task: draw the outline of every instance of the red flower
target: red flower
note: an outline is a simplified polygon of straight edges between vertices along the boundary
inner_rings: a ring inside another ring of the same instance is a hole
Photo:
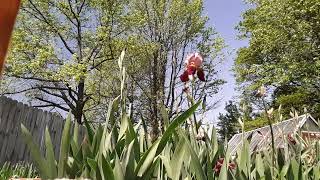
[[[198,67],[202,66],[203,60],[202,56],[198,53],[195,53],[188,55],[187,60],[186,58],[185,64],[193,64],[193,65]]]
[[[197,74],[197,76],[201,81],[205,81],[205,75],[203,69],[201,68],[203,61],[203,60],[202,56],[197,53],[193,53],[187,57],[186,62],[185,61],[186,68],[184,72],[180,77],[180,78],[182,82],[186,82],[194,79],[195,74]]]
[[[220,160],[219,158],[214,167],[214,172],[217,174],[219,174],[221,170],[222,164],[223,166],[224,158],[220,158]]]
[[[200,68],[197,70],[197,74],[198,78],[202,81],[205,81],[205,76],[204,72],[202,68]]]
[[[223,164],[224,160],[224,158],[219,158],[216,163],[214,167],[214,172],[218,175],[220,174],[221,168]],[[236,168],[236,164],[231,162],[231,163],[228,164],[228,167],[231,171],[232,170]]]
[[[188,71],[184,71],[184,72],[180,77],[181,81],[183,82],[187,82],[189,79],[188,75]]]
[[[229,169],[233,170],[234,169],[236,168],[236,164],[234,163],[229,163],[229,166],[228,164]]]

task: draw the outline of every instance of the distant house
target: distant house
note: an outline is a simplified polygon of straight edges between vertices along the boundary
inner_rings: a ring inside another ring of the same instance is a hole
[[[300,116],[283,121],[272,125],[274,136],[274,143],[276,148],[283,148],[287,145],[288,139],[292,138],[292,134],[299,132],[304,139],[308,138],[309,139],[320,139],[320,128],[318,123],[310,114],[306,114]],[[255,151],[261,151],[271,146],[271,135],[269,126],[264,127],[260,128],[243,133],[236,134],[232,137],[228,143],[232,155],[235,155],[238,149],[242,147],[242,138],[248,139],[250,143],[250,147],[249,148],[251,153]]]

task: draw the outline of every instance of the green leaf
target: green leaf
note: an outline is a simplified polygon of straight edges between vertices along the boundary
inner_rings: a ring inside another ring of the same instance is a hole
[[[60,155],[58,165],[58,176],[59,178],[63,178],[65,175],[66,168],[67,164],[68,156],[70,145],[70,141],[71,137],[70,136],[71,120],[71,116],[70,112],[68,116],[66,119],[64,127],[62,134],[61,144],[60,147]]]
[[[90,177],[92,177],[96,179],[99,179],[101,175],[100,176],[100,171],[99,171],[97,162],[93,159],[89,158],[87,158],[87,162],[89,166],[91,171],[90,172]]]
[[[175,132],[176,128],[187,120],[187,118],[191,116],[195,111],[200,104],[202,102],[198,102],[190,108],[185,112],[183,113],[172,122],[164,133],[160,140],[155,141],[153,144],[144,155],[139,162],[137,166],[136,172],[138,176],[142,176],[143,174],[148,168],[152,163],[153,160],[155,156],[159,155],[163,150],[172,134],[173,133]]]
[[[167,176],[172,179],[174,179],[173,177],[173,173],[171,172],[176,172],[178,171],[173,171],[171,164],[170,166],[170,161],[168,157],[160,155],[161,156],[159,156],[165,168]]]
[[[154,159],[156,155],[157,149],[160,141],[158,140],[157,139],[152,145],[144,154],[138,163],[136,168],[135,173],[137,176],[142,177],[145,173],[154,160]]]
[[[113,171],[114,175],[116,180],[124,180],[124,176],[120,162],[118,155],[116,153],[115,158],[115,165]]]
[[[71,148],[72,154],[75,158],[77,158],[78,162],[79,161],[79,157],[77,157],[77,154],[79,153],[80,149],[79,145],[76,143],[75,143],[73,139],[72,139],[70,143],[71,144]]]
[[[92,144],[92,151],[94,154],[98,154],[98,153],[101,143],[103,132],[102,126],[99,123],[98,128],[96,128]]]
[[[180,179],[180,175],[183,164],[184,158],[186,153],[185,140],[184,138],[180,138],[180,139],[177,145],[171,160],[170,163],[172,170],[171,168],[172,179],[174,180],[178,180]]]
[[[84,119],[84,123],[86,128],[86,132],[88,136],[89,142],[92,143],[93,142],[94,132],[94,131],[91,126],[86,119]]]
[[[98,165],[96,161],[94,159],[88,158],[87,157],[87,162],[91,169],[91,170],[96,171],[98,169]]]
[[[21,125],[21,131],[23,135],[24,140],[26,143],[30,151],[32,158],[34,161],[38,169],[41,176],[42,177],[46,179],[49,175],[46,168],[46,161],[42,156],[41,158],[41,154],[39,146],[33,142],[33,139],[31,134],[22,123]]]
[[[239,157],[239,169],[243,172],[244,172],[246,176],[249,176],[249,174],[248,174],[250,170],[249,169],[250,153],[249,148],[249,144],[247,140],[245,138],[243,141],[242,139],[242,144],[241,153]]]
[[[215,128],[213,125],[212,129],[211,140],[211,151],[210,158],[211,162],[212,162],[215,156],[218,151],[219,147],[218,146],[217,133]]]
[[[296,180],[299,180],[299,166],[298,162],[294,159],[293,160],[292,158],[291,163],[289,170],[290,171],[289,174],[289,178]]]
[[[263,177],[265,173],[264,172],[264,164],[260,154],[257,154],[256,157],[255,166],[256,170],[260,177]]]
[[[45,132],[45,136],[46,152],[46,156],[47,160],[46,161],[46,165],[45,167],[47,168],[48,176],[49,179],[53,179],[57,177],[57,171],[56,162],[54,154],[54,151],[50,135],[48,128],[49,127],[46,127]]]
[[[107,115],[105,123],[104,132],[104,133],[107,132],[108,128],[108,125],[111,125],[109,126],[114,127],[116,124],[116,119],[114,114],[118,111],[119,107],[120,96],[119,96],[114,99],[114,100],[109,103]],[[118,133],[117,128],[113,128],[112,132],[113,136],[117,139],[118,137]]]
[[[125,179],[128,180],[134,179],[134,170],[135,162],[134,151],[133,147],[134,147],[135,140],[133,140],[129,145],[126,150],[123,156],[122,165],[123,165],[123,169],[125,172]]]
[[[110,164],[105,158],[102,154],[101,159],[101,165],[99,165],[99,168],[101,172],[100,174],[102,175],[102,179],[105,180],[115,180],[114,174]]]
[[[202,169],[202,167],[199,159],[196,153],[190,143],[186,135],[181,130],[179,134],[185,139],[186,148],[188,152],[188,156],[189,154],[191,159],[190,164],[191,167],[194,171],[194,173],[196,177],[196,179],[206,179],[205,173]]]
[[[185,122],[196,110],[201,103],[202,102],[199,102],[197,103],[191,107],[186,111],[179,116],[174,120],[172,122],[169,126],[167,130],[166,130],[161,138],[156,154],[160,154],[167,143],[173,132],[174,133],[176,129],[176,128]]]
[[[121,120],[120,129],[118,138],[117,142],[118,141],[123,137],[125,133],[128,128],[129,124],[128,123],[128,118],[125,114]]]
[[[108,134],[107,133],[104,141],[101,141],[101,151],[100,149],[101,153],[103,153],[105,156],[107,152],[110,148],[111,150],[111,145],[112,135],[113,134],[109,133]],[[112,129],[114,129],[113,127]],[[111,131],[112,133],[112,130]]]

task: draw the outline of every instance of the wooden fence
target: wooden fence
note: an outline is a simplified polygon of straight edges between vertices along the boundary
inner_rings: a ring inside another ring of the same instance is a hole
[[[40,109],[34,108],[23,104],[3,96],[1,96],[0,99],[0,166],[5,162],[17,163],[22,161],[25,162],[32,162],[29,151],[21,136],[21,123],[30,131],[33,136],[34,142],[39,145],[42,153],[44,154],[45,150],[44,141],[44,137],[45,127],[48,126],[54,148],[55,155],[58,159],[61,137],[64,124],[64,119],[60,116],[54,113],[47,112]],[[85,129],[81,128],[80,133],[80,137],[83,137]]]

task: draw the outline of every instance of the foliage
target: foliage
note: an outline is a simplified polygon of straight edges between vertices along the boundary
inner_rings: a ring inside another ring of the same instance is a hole
[[[218,120],[219,118],[219,122],[217,124],[218,129],[217,131],[219,135],[222,140],[226,139],[228,140],[235,134],[239,132],[237,131],[241,128],[239,127],[238,126],[238,119],[240,118],[241,114],[237,106],[234,102],[230,101],[227,103],[226,104],[225,109],[226,113],[225,114],[219,113]]]
[[[68,158],[61,158],[56,164],[54,159],[50,159],[50,153],[46,155],[46,159],[42,158],[40,154],[32,152],[32,156],[37,163],[47,163],[47,166],[43,167],[38,164],[40,174],[43,178],[66,177],[72,178],[77,177],[85,177],[95,179],[212,179],[312,179],[319,179],[320,168],[319,155],[319,151],[320,145],[319,141],[310,141],[301,139],[299,135],[293,137],[294,144],[285,139],[284,140],[289,144],[276,152],[276,156],[272,158],[271,148],[266,147],[265,151],[254,153],[250,153],[248,141],[244,139],[244,146],[238,150],[237,156],[230,156],[229,149],[224,149],[224,145],[218,144],[215,129],[213,129],[211,138],[209,138],[206,131],[203,141],[197,141],[195,135],[180,128],[180,125],[192,114],[199,104],[197,104],[167,126],[164,135],[152,144],[148,135],[143,130],[139,130],[139,125],[134,127],[126,113],[121,120],[120,127],[114,126],[110,129],[107,123],[111,121],[115,117],[111,115],[104,125],[98,127],[86,137],[80,146],[77,143],[75,138],[71,136],[63,137],[71,140],[70,144],[63,143],[63,149],[67,150]],[[34,151],[37,148],[29,141],[29,148]],[[47,149],[50,152],[51,145],[47,143]],[[225,160],[218,166],[221,157]],[[69,126],[70,118],[64,130]],[[24,130],[24,134],[31,137]],[[46,140],[50,136],[46,133]],[[90,131],[93,129],[89,128],[86,130]],[[74,136],[77,132],[73,132]],[[60,163],[62,159],[64,163]]]
[[[248,131],[263,127],[268,125],[268,119],[262,116],[258,116],[260,117],[256,117],[256,118],[249,121],[247,121],[246,120],[245,125],[244,127],[245,131]]]
[[[117,75],[117,56],[122,49],[126,49],[127,61],[123,63],[127,69],[129,85],[128,90],[128,101],[133,105],[133,118],[136,122],[142,116],[147,119],[146,124],[152,127],[154,132],[158,135],[162,121],[160,114],[158,103],[164,104],[170,110],[169,117],[175,116],[185,109],[174,109],[177,103],[181,107],[187,107],[187,103],[182,97],[182,84],[177,77],[183,72],[184,59],[189,52],[198,51],[204,55],[206,62],[205,66],[208,81],[201,84],[193,94],[197,100],[213,96],[224,82],[216,76],[215,66],[222,57],[222,50],[225,46],[222,39],[213,28],[207,26],[208,18],[203,15],[203,0],[193,0],[189,1],[181,0],[167,1],[150,0],[146,1],[134,0],[115,0],[111,1],[99,0],[88,1],[84,0],[24,0],[21,8],[12,43],[12,49],[8,58],[5,74],[6,78],[2,83],[1,88],[3,94],[20,94],[29,97],[31,105],[65,113],[70,110],[79,123],[83,123],[85,118],[96,121],[106,118],[108,102],[116,97],[120,88],[120,81]]]
[[[103,91],[99,88],[102,76],[99,72],[104,72],[103,77],[109,77],[115,73],[112,72],[115,58],[114,54],[120,53],[119,47],[123,48],[124,44],[116,36],[121,34],[124,28],[119,22],[124,12],[124,5],[127,0],[119,0],[107,3],[101,0],[88,1],[60,0],[62,1],[48,0],[24,0],[21,6],[12,40],[12,48],[7,60],[5,75],[8,77],[8,81],[15,80],[13,84],[9,84],[8,92],[3,92],[7,94],[20,94],[30,97],[32,105],[38,107],[54,108],[67,112],[70,110],[79,123],[83,123],[83,114],[96,108],[99,103],[104,100],[97,97],[113,97],[111,91]],[[103,83],[119,83],[118,79],[110,78],[103,80]]]
[[[253,112],[253,108],[251,107],[250,102],[245,101],[243,100],[239,102],[239,103],[234,101],[230,101],[226,104],[225,109],[226,113],[225,114],[219,113],[218,117],[219,121],[217,124],[218,129],[217,131],[221,140],[224,141],[225,137],[228,140],[235,134],[241,131],[241,127],[239,126],[238,121],[239,118],[246,123],[244,123],[244,131],[248,131],[266,126],[268,125],[268,120],[265,116],[264,112],[259,111],[255,112]],[[279,114],[279,110],[275,110],[274,114]]]
[[[215,129],[213,126],[210,138],[208,131],[204,130],[201,138],[190,128],[182,128],[185,123],[196,110],[201,103],[197,103],[164,126],[165,131],[159,138],[152,142],[147,130],[143,125],[143,120],[134,126],[130,117],[132,109],[127,107],[127,99],[125,82],[126,78],[125,68],[121,68],[122,58],[119,58],[119,65],[122,79],[121,94],[110,103],[107,117],[104,123],[94,127],[86,122],[86,135],[80,145],[78,141],[79,135],[77,123],[71,134],[71,117],[67,118],[63,131],[59,161],[54,160],[53,147],[48,129],[45,134],[46,156],[42,157],[39,147],[32,141],[32,136],[22,124],[22,131],[34,161],[42,178],[47,179],[66,177],[70,178],[83,177],[94,179],[188,179],[264,179],[268,180],[275,179],[319,179],[320,169],[319,152],[320,146],[319,141],[310,141],[302,139],[298,134],[292,136],[290,140],[283,140],[289,144],[275,152],[269,145],[264,151],[252,153],[250,149],[248,140],[242,139],[242,146],[235,156],[231,156],[229,147],[218,143]],[[164,116],[168,117],[165,111]]]
[[[192,115],[200,104],[200,102],[196,104],[172,121],[169,125],[165,127],[166,130],[158,140],[151,144],[147,131],[143,131],[140,126],[141,123],[134,127],[132,122],[126,109],[126,99],[124,86],[122,86],[122,94],[109,105],[108,118],[103,126],[99,125],[94,131],[92,126],[86,123],[87,131],[87,135],[81,145],[78,144],[78,127],[74,128],[74,132],[72,136],[70,132],[71,124],[71,118],[67,118],[63,131],[59,161],[55,162],[53,151],[53,147],[48,129],[46,128],[45,138],[46,146],[46,155],[42,158],[39,148],[33,141],[30,132],[22,125],[22,132],[24,136],[41,176],[46,179],[52,179],[58,177],[89,177],[95,179],[135,179],[139,177],[143,179],[149,179],[154,176],[158,175],[154,173],[164,171],[159,165],[161,158],[170,158],[162,155],[173,153],[170,150],[174,144],[171,143],[173,139],[177,138],[178,145],[175,152],[179,156],[178,161],[171,160],[170,164],[166,164],[166,170],[171,163],[172,168],[181,166],[183,162],[181,158],[191,155],[194,159],[197,157],[193,149],[191,149],[191,145],[186,134],[182,130],[178,130],[183,123]],[[194,168],[193,174],[203,180],[205,176],[201,170],[200,162],[197,158],[196,161],[191,163],[190,167]],[[167,176],[180,178],[177,174],[161,174],[162,177]],[[115,115],[116,108],[121,111],[119,120]],[[122,85],[125,81],[125,70],[120,67],[123,76]],[[179,151],[181,146],[188,151]],[[123,60],[119,59],[120,65]],[[115,122],[121,122],[119,125]],[[172,171],[176,173],[181,171]]]
[[[251,92],[263,84],[270,87],[269,89],[273,92],[273,104],[282,104],[287,112],[293,107],[302,113],[305,107],[317,118],[319,115],[319,104],[320,100],[319,83],[320,64],[319,51],[319,19],[320,21],[319,10],[320,2],[316,0],[307,0],[303,1],[291,0],[250,0],[252,7],[243,14],[243,18],[238,27],[241,34],[240,37],[244,39],[249,39],[249,46],[242,48],[238,51],[235,68],[237,75],[237,80]]]
[[[0,179],[4,179],[2,180],[8,179],[12,177],[17,177],[17,178],[21,177],[26,178],[33,178],[37,176],[37,173],[34,166],[30,165],[23,164],[19,163],[14,165],[9,163],[5,163],[0,169]]]
[[[44,171],[40,172],[41,177],[67,177],[71,178],[78,177],[89,177],[93,179],[193,179],[319,179],[320,167],[318,158],[320,145],[319,141],[312,142],[304,141],[298,136],[294,137],[295,144],[289,144],[283,149],[279,149],[274,159],[276,163],[272,163],[272,154],[268,147],[266,151],[250,154],[248,146],[248,141],[244,140],[244,146],[238,151],[238,155],[235,158],[230,156],[229,150],[223,151],[223,146],[218,144],[215,130],[213,129],[211,137],[206,136],[203,142],[197,141],[194,135],[190,134],[179,127],[186,119],[195,110],[197,106],[195,106],[170,124],[162,137],[152,144],[141,130],[138,135],[138,126],[133,126],[127,115],[123,118],[119,129],[114,126],[109,131],[107,126],[100,126],[95,130],[93,135],[84,140],[80,146],[76,143],[74,138],[71,138],[71,144],[64,144],[65,149],[70,149],[69,154],[61,175],[50,176],[50,170],[57,170],[59,173],[61,163],[53,163],[49,159],[47,154],[47,159],[42,159],[38,153],[32,153],[33,158],[49,164],[60,164],[52,167],[46,166]],[[220,156],[225,159],[222,165],[216,166]],[[33,146],[29,146],[30,149],[37,149]],[[234,166],[230,166],[231,162]]]

